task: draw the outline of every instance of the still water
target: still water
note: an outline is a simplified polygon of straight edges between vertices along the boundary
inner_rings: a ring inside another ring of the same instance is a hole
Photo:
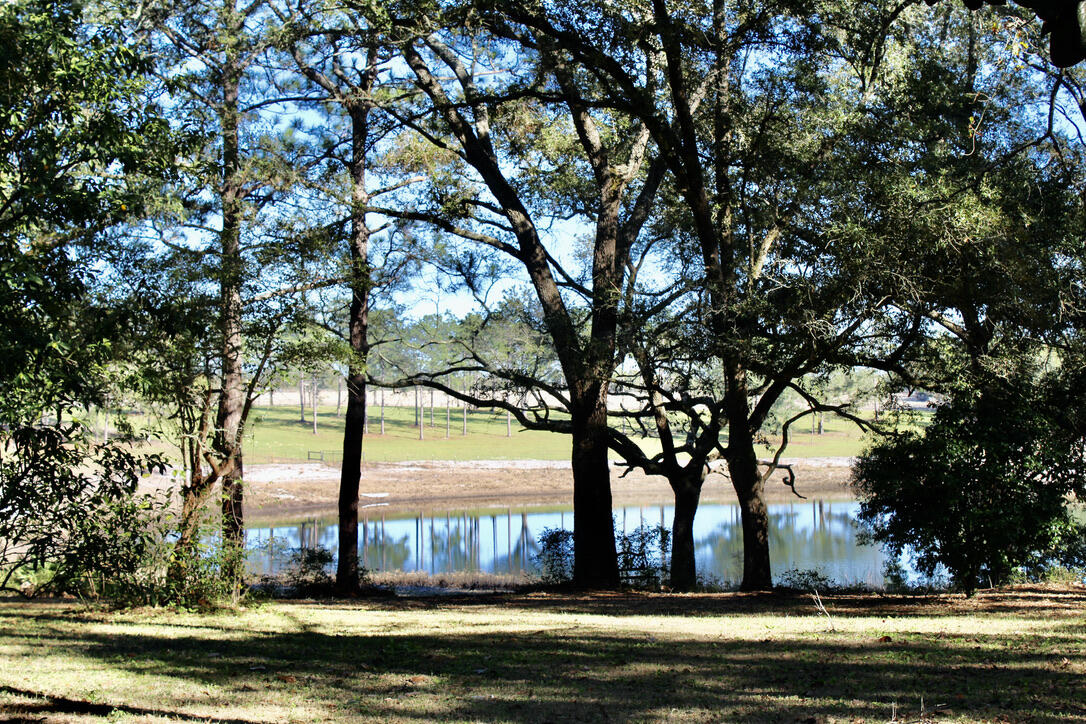
[[[380,508],[365,509],[360,525],[360,562],[371,571],[424,571],[434,574],[467,571],[513,574],[537,572],[538,535],[546,528],[572,528],[573,516],[570,509],[532,507],[419,513],[385,512]],[[840,583],[882,586],[884,554],[879,548],[859,544],[854,518],[860,508],[855,501],[807,501],[769,506],[771,555],[775,579],[790,569],[815,570]],[[742,573],[742,533],[738,505],[707,504],[700,506],[694,523],[698,572],[705,579],[725,583],[738,581]],[[279,572],[287,564],[293,549],[322,546],[336,553],[338,545],[338,527],[334,516],[268,526],[248,528],[249,559],[252,570],[258,574]],[[630,532],[642,525],[670,527],[674,509],[666,504],[615,508],[616,531]]]

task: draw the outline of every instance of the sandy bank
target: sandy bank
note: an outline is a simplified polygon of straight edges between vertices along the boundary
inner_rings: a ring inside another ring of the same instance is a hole
[[[366,463],[360,485],[360,505],[412,510],[457,507],[481,507],[493,505],[571,504],[573,487],[570,465],[565,461],[521,460],[484,460],[476,461],[414,461],[398,463]],[[339,469],[319,462],[246,466],[246,517],[253,520],[301,516],[333,511],[337,504]],[[796,491],[810,498],[850,498],[847,483],[851,459],[844,458],[787,459],[797,474]],[[612,490],[615,504],[659,503],[671,500],[672,495],[665,478],[612,467]],[[726,476],[714,471],[705,482],[702,502],[733,503],[736,497]],[[771,502],[795,499],[791,490],[781,482],[782,474],[775,474],[767,484],[767,497]],[[169,485],[167,477],[151,480],[152,488]]]

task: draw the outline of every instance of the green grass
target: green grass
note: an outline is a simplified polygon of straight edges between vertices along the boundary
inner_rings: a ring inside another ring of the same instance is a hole
[[[469,411],[467,436],[463,434],[462,409],[452,409],[446,438],[446,412],[444,408],[435,409],[431,427],[428,407],[424,417],[423,440],[419,439],[413,408],[385,406],[385,434],[380,434],[380,408],[371,408],[369,432],[364,439],[365,458],[372,462],[423,460],[524,459],[568,460],[570,456],[570,439],[567,435],[521,429],[514,419],[509,436],[504,413],[483,410]],[[301,422],[298,407],[257,407],[254,411],[246,442],[246,459],[253,462],[308,459],[310,452],[323,452],[338,455],[342,444],[343,419],[331,406],[318,409],[317,435],[313,433],[311,410],[307,410],[305,423]],[[786,457],[854,456],[860,453],[864,444],[863,436],[852,423],[827,418],[822,434],[813,433],[808,426],[793,428]],[[641,446],[651,453],[660,450],[656,439],[644,439]],[[759,447],[759,455],[772,456],[776,448],[771,445]]]
[[[531,459],[568,460],[570,456],[569,436],[554,433],[522,430],[513,419],[508,437],[505,414],[488,411],[468,411],[468,435],[463,435],[462,409],[452,409],[448,435],[446,439],[446,409],[435,409],[431,427],[428,407],[424,417],[423,440],[419,439],[413,408],[385,406],[385,434],[381,434],[380,407],[371,408],[369,430],[364,439],[365,460],[373,462],[389,462],[415,460]],[[313,434],[312,409],[306,412],[306,423],[301,423],[298,407],[258,407],[253,410],[246,441],[246,461],[258,462],[308,459],[310,451],[321,451],[338,455],[342,449],[343,417],[337,414],[334,406],[318,408],[317,434]]]
[[[0,721],[109,721],[360,722],[769,721],[919,721],[921,700],[928,711],[941,704],[938,721],[1081,722],[1086,715],[1081,686],[1086,669],[1086,591],[1070,588],[986,593],[971,601],[954,598],[823,597],[832,619],[819,615],[805,596],[520,595],[497,598],[279,603],[209,615],[152,610],[96,613],[71,604],[0,601]]]
[[[434,410],[432,426],[429,407],[424,416],[423,439],[419,440],[419,429],[415,424],[414,407],[384,407],[385,427],[381,434],[380,407],[371,407],[369,430],[364,439],[364,459],[369,462],[397,462],[417,460],[516,460],[520,459],[565,460],[570,459],[571,443],[568,435],[522,429],[514,419],[508,429],[504,413],[486,410],[468,411],[467,435],[463,431],[463,408],[451,408],[446,439],[446,410],[442,406]],[[246,460],[251,463],[290,462],[317,459],[322,452],[329,462],[338,462],[342,447],[343,417],[334,406],[318,407],[317,432],[313,433],[312,410],[307,408],[304,424],[296,405],[271,407],[258,405],[252,411],[245,441]],[[808,424],[792,427],[786,458],[857,456],[865,446],[864,437],[854,424],[827,415],[822,435],[813,432]],[[758,446],[759,456],[772,457],[779,439],[770,437],[769,444]],[[648,438],[641,441],[642,446],[650,455],[659,451],[659,440]],[[140,416],[131,416],[131,422],[138,427]]]

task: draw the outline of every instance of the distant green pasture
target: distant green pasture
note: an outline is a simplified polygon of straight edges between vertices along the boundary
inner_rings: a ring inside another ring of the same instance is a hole
[[[463,427],[463,408],[450,408],[447,428],[445,407],[434,408],[432,423],[430,407],[425,410],[421,440],[413,408],[384,406],[384,434],[381,433],[381,407],[370,406],[369,430],[364,439],[365,461],[386,462],[418,460],[529,459],[562,460],[570,458],[569,436],[554,433],[524,430],[513,420],[507,429],[505,413],[486,410],[469,410],[467,414],[467,435]],[[306,423],[301,422],[299,407],[295,406],[258,407],[253,411],[245,443],[247,461],[262,462],[309,459],[311,453],[324,452],[334,458],[341,452],[344,422],[342,412],[337,416],[335,406],[318,407],[317,432],[313,432],[312,409],[306,410]]]
[[[506,413],[487,410],[469,410],[466,436],[463,425],[463,408],[451,408],[446,426],[446,407],[437,406],[432,413],[427,406],[423,419],[422,440],[416,425],[414,408],[384,406],[384,433],[381,432],[381,411],[379,406],[370,406],[369,430],[364,439],[365,461],[386,462],[417,460],[531,459],[569,460],[571,449],[569,436],[563,434],[524,430],[513,420],[507,429]],[[252,463],[310,459],[321,453],[335,462],[342,446],[343,418],[332,405],[318,408],[316,435],[313,430],[311,409],[306,411],[306,423],[301,422],[298,406],[262,406],[254,410],[246,441],[246,459]],[[790,457],[854,456],[860,453],[864,444],[863,436],[853,423],[827,416],[820,435],[808,425],[793,426],[785,456]],[[759,455],[772,456],[780,438],[769,438],[769,444],[760,447]],[[659,450],[658,439],[644,438],[641,446],[650,454]]]
[[[370,405],[368,430],[364,438],[364,457],[367,462],[396,462],[416,460],[514,460],[518,459],[569,460],[571,451],[569,435],[523,429],[513,418],[508,425],[505,412],[484,409],[468,410],[465,435],[463,408],[438,406],[432,411],[425,406],[421,439],[413,407],[385,405],[383,410],[384,426],[382,431],[380,405]],[[258,405],[253,409],[245,437],[245,459],[251,463],[266,463],[322,460],[336,465],[341,458],[344,409],[329,404],[318,408],[316,434],[313,428],[312,408],[307,408],[303,423],[298,405]],[[793,458],[822,457],[850,457],[860,454],[865,444],[864,436],[852,422],[826,415],[821,435],[805,420],[791,428],[789,445],[783,456]],[[778,436],[770,436],[758,448],[759,456],[772,457],[780,440]],[[647,436],[639,442],[650,455],[659,451],[659,440]],[[915,420],[904,425],[914,427],[922,425],[929,415],[921,412]],[[129,421],[138,428],[141,418],[134,414]]]

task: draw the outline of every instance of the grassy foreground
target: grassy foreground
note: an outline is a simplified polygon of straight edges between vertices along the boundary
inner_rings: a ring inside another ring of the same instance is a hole
[[[959,597],[893,598],[843,595],[823,598],[830,616],[820,615],[806,596],[724,594],[695,596],[531,594],[496,598],[276,603],[240,611],[205,615],[154,610],[90,613],[73,604],[0,601],[0,721],[185,721],[197,719],[227,722],[360,721],[418,722],[425,721],[699,721],[846,722],[928,721],[938,706],[937,721],[1086,721],[1086,589],[1022,588],[981,594],[969,602]]]

